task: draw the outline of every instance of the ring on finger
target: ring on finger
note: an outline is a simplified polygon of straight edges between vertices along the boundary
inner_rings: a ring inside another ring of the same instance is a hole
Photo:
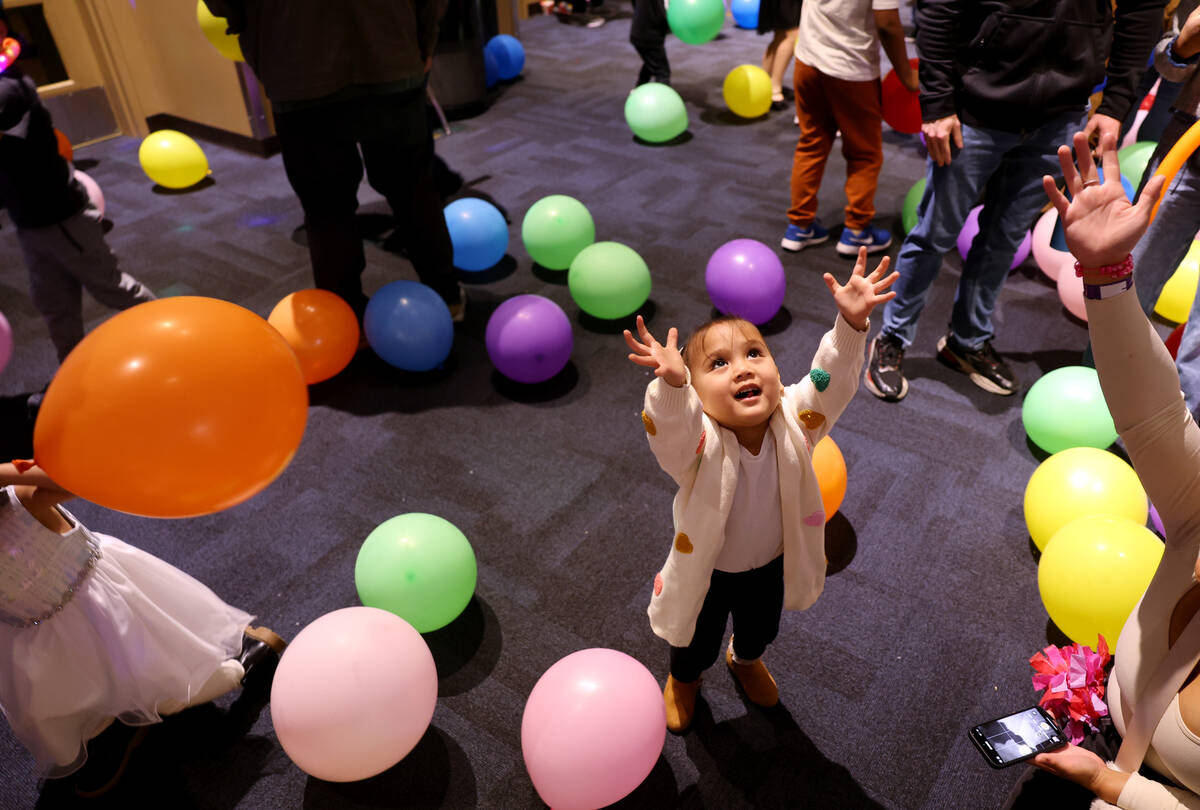
[[[1092,186],[1096,186],[1101,185],[1101,180],[1094,178],[1084,181],[1081,188],[1088,188]]]

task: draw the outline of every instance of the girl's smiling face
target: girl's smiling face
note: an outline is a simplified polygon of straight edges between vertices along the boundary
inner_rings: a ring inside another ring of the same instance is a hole
[[[780,402],[782,389],[779,371],[758,329],[748,322],[733,320],[714,323],[698,336],[699,345],[688,346],[687,356],[692,385],[700,398],[704,411],[721,425],[737,432],[741,428],[754,428],[765,426]]]

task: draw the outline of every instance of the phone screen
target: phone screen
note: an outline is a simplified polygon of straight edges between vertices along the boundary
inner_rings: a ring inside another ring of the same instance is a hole
[[[1059,747],[1064,741],[1059,730],[1050,717],[1036,706],[1011,715],[981,724],[972,729],[970,735],[976,746],[993,767],[1001,767],[1025,760],[1040,752]]]

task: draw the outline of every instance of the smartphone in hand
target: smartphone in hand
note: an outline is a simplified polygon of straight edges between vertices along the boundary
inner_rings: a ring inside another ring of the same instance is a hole
[[[1038,705],[1003,717],[974,726],[969,732],[970,739],[991,767],[1002,768],[1028,759],[1040,753],[1058,748],[1066,744],[1066,740],[1050,715]]]

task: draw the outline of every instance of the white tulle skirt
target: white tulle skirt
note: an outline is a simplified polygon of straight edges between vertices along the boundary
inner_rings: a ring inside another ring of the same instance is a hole
[[[159,707],[167,702],[186,703],[227,660],[240,654],[243,631],[253,616],[226,604],[206,586],[162,560],[111,537],[95,532],[102,554],[92,572],[59,614],[35,627],[19,628],[0,623],[0,705],[17,737],[35,757],[42,776],[64,776],[79,768],[86,759],[86,743],[116,718],[133,726],[160,721]]]

